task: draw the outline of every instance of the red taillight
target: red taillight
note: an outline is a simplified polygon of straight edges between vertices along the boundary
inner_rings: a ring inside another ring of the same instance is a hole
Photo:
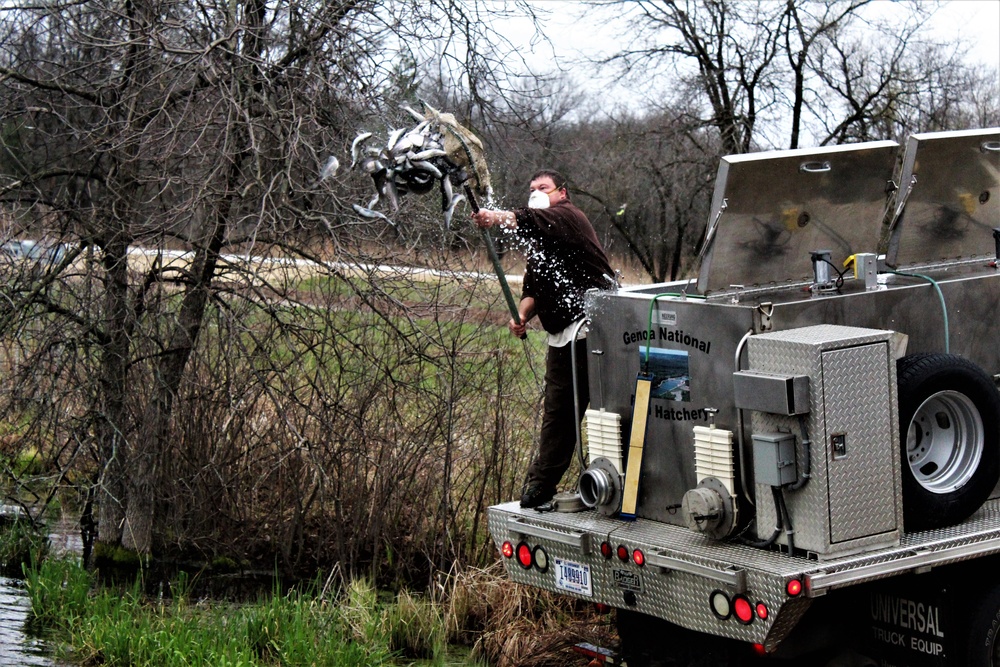
[[[613,607],[603,603],[594,603],[593,607],[595,611],[598,615],[604,615],[610,613]]]
[[[786,584],[786,592],[789,596],[794,597],[799,596],[802,592],[802,582],[798,579],[791,579]]]
[[[619,545],[617,548],[617,557],[623,562],[629,562],[629,552],[627,547],[623,545]]]
[[[517,547],[517,559],[521,566],[526,569],[530,568],[532,564],[532,552],[530,548],[526,543],[522,542]]]
[[[612,556],[614,551],[612,546],[607,541],[601,543],[600,549],[602,556],[606,559],[610,559]]]
[[[748,624],[752,622],[754,618],[754,611],[753,607],[749,601],[745,596],[739,595],[733,598],[732,602],[734,614],[739,621],[744,624]]]
[[[767,655],[767,651],[763,644],[755,643],[753,646],[754,653],[759,657],[763,657]]]
[[[755,606],[756,616],[762,620],[766,620],[768,617],[768,609],[766,605],[762,602],[758,602]]]
[[[502,555],[507,558],[511,558],[514,554],[514,548],[513,544],[509,541],[505,541],[502,545],[501,550]]]
[[[634,563],[638,566],[642,567],[645,562],[644,554],[640,549],[635,549],[632,553],[632,558]]]

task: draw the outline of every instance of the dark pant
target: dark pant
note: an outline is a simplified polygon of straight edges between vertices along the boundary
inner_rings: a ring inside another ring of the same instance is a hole
[[[526,486],[538,484],[549,490],[554,491],[571,462],[576,448],[576,428],[582,419],[589,402],[589,389],[587,369],[587,349],[585,340],[575,341],[576,349],[577,381],[579,413],[575,415],[573,392],[571,346],[547,347],[544,402],[538,455],[529,467],[526,478]]]

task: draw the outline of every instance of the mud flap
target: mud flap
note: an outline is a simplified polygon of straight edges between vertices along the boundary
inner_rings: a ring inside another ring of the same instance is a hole
[[[883,664],[906,665],[910,667],[970,667],[960,656],[965,652],[961,641],[956,641],[964,623],[956,623],[954,616],[963,614],[960,607],[948,591],[947,581],[926,574],[917,576],[907,576],[867,586],[868,628],[862,635],[866,640],[862,645],[863,652]],[[866,601],[862,598],[857,605],[862,608]]]

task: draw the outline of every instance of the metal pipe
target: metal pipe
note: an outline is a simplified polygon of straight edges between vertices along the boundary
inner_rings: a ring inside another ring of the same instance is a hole
[[[606,471],[595,468],[587,468],[581,476],[579,484],[579,489],[582,501],[588,507],[592,508],[610,503],[614,495],[613,481]]]
[[[797,481],[787,486],[788,490],[795,491],[801,489],[809,480],[811,476],[811,447],[805,415],[799,415],[798,419],[800,428],[803,448],[803,455],[802,468],[799,472]]]
[[[574,328],[572,337],[570,341],[571,349],[572,385],[574,404],[574,418],[576,437],[576,450],[582,470],[586,470],[587,466],[582,449],[582,432],[580,422],[580,410],[578,390],[578,383],[576,361],[576,347],[577,337],[581,328],[585,325],[589,324],[590,320],[585,317],[577,322]]]
[[[776,511],[780,512],[785,526],[784,530],[788,549],[789,556],[794,554],[794,530],[789,512],[785,500],[783,491],[778,487],[774,487],[776,491],[775,499],[780,503],[780,507],[776,507]]]
[[[743,421],[743,416],[742,409],[737,408],[737,439],[738,453],[740,464],[740,477],[743,488],[744,496],[751,505],[755,507],[755,501],[747,481],[747,469],[744,452]],[[735,354],[735,368],[737,372],[742,370],[740,361],[743,349],[750,336],[754,333],[753,329],[749,329],[744,335],[738,343]]]
[[[772,496],[775,508],[776,522],[775,528],[770,536],[766,538],[758,540],[741,539],[740,542],[745,545],[757,548],[766,548],[774,544],[781,534],[784,529],[783,518],[783,513],[781,509],[781,495],[780,487],[771,486]]]

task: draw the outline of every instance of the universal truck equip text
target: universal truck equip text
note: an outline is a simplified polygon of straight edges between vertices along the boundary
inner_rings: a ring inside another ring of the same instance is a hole
[[[622,655],[586,646],[595,661],[631,665],[724,664],[851,652],[858,665],[1000,667],[1000,393],[1000,128],[912,135],[903,145],[890,141],[730,156],[721,159],[696,280],[587,293],[588,360],[592,401],[585,421],[586,465],[576,494],[560,494],[540,511],[509,503],[490,507],[490,530],[511,580],[615,608]]]

